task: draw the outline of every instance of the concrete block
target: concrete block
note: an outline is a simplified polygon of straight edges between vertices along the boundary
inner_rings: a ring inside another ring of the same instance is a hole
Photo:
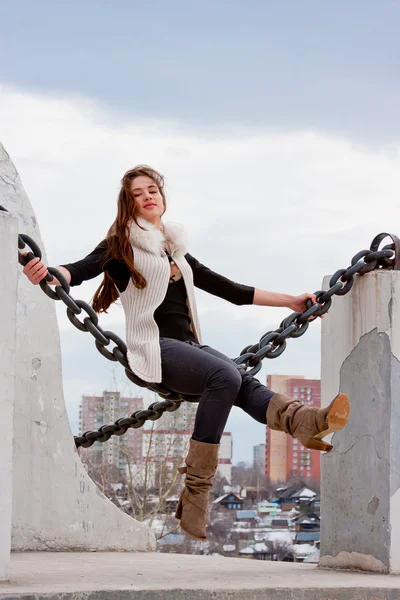
[[[339,391],[348,394],[351,404],[351,412],[348,425],[333,436],[334,450],[322,456],[321,507],[321,566],[339,568],[356,568],[368,571],[400,574],[400,437],[400,272],[379,270],[356,278],[351,292],[347,296],[335,298],[322,327],[322,405],[327,405]],[[324,282],[325,289],[330,286],[328,277]]]
[[[103,495],[88,476],[82,465],[75,447],[69,424],[63,396],[59,333],[54,304],[37,286],[32,286],[19,268],[17,307],[15,414],[14,423],[14,459],[12,550],[132,550],[143,551],[155,549],[154,533],[147,527],[121,511]],[[0,144],[0,174],[2,203],[19,221],[19,232],[29,234],[44,249],[36,218],[15,168],[4,148]]]
[[[0,212],[0,323],[1,338],[0,352],[0,421],[1,425],[0,446],[0,480],[1,484],[0,503],[0,580],[7,579],[8,573],[11,545],[12,503],[12,459],[13,415],[15,378],[16,326],[17,256],[17,219],[8,213]]]

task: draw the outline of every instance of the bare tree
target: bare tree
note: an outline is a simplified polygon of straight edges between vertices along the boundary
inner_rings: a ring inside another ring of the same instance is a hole
[[[217,471],[217,472],[214,478],[212,490],[212,494],[217,498],[223,495],[224,493],[224,486],[226,485],[226,481],[224,477]]]
[[[232,486],[249,487],[254,487],[257,491],[257,499],[260,500],[264,497],[273,493],[275,487],[260,466],[253,467],[250,463],[244,462],[240,462],[232,467]]]
[[[124,449],[127,466],[127,498],[130,502],[125,504],[125,510],[131,514],[139,521],[146,521],[151,528],[156,518],[162,521],[162,528],[156,539],[160,539],[178,530],[180,524],[171,516],[176,504],[170,497],[177,498],[182,485],[182,477],[176,468],[182,464],[182,457],[187,453],[189,438],[178,431],[162,434],[163,442],[160,454],[156,446],[157,430],[157,425],[153,422],[150,430],[146,432],[148,441],[146,454],[143,458],[142,469],[142,486],[135,485],[135,473],[128,452]],[[151,494],[152,501],[148,500]]]
[[[236,515],[236,511],[229,510],[217,504],[216,505],[211,503],[209,513],[209,523],[207,527],[207,538],[209,542],[209,552],[221,552],[224,544],[231,542],[231,529],[235,520]]]
[[[243,461],[232,466],[232,486],[247,486],[251,485],[251,480],[253,475],[252,472],[252,468],[249,463]]]
[[[272,560],[277,561],[282,561],[290,555],[291,551],[291,546],[288,542],[279,540],[274,540],[268,543],[270,544],[272,555]]]
[[[118,468],[114,465],[107,463],[96,463],[87,459],[84,464],[88,474],[97,486],[106,497],[119,507],[120,507],[120,498],[123,497],[123,489],[125,485],[125,480]]]

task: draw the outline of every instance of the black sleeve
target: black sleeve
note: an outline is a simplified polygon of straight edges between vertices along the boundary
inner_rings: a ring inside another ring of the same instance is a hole
[[[185,257],[192,269],[194,280],[194,285],[199,288],[209,293],[219,297],[237,305],[249,305],[253,304],[255,288],[247,285],[237,283],[211,270],[202,264],[190,254],[186,254]]]
[[[105,262],[105,257],[107,249],[107,240],[102,240],[93,251],[84,258],[76,262],[60,265],[67,269],[71,275],[70,287],[79,285],[84,281],[89,280],[94,278],[106,270],[115,282],[120,292],[125,290],[130,278],[130,273],[128,268],[124,262],[112,258]]]

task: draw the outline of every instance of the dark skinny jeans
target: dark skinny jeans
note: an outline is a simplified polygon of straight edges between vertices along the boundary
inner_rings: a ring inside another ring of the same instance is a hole
[[[193,439],[204,443],[219,443],[227,421],[232,406],[238,406],[260,423],[266,424],[266,412],[273,393],[265,386],[226,356],[206,345],[201,345],[191,341],[181,341],[169,338],[160,338],[162,366],[162,382],[173,391],[184,394],[201,396],[196,415]]]

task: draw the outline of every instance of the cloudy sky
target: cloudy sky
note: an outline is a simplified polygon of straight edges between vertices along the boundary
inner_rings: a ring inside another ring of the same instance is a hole
[[[319,289],[324,275],[347,266],[351,257],[381,231],[400,231],[400,43],[398,35],[400,4],[394,1],[280,2],[222,0],[150,2],[38,2],[18,1],[0,4],[0,139],[14,161],[39,220],[49,262],[53,265],[82,258],[103,238],[114,217],[120,177],[136,163],[149,163],[166,174],[169,206],[167,219],[184,223],[189,229],[191,253],[206,265],[235,280],[269,290],[298,294]],[[136,393],[120,372],[98,354],[90,338],[73,329],[59,306],[65,394],[73,430],[77,433],[77,409],[82,393],[99,393],[116,385],[125,393]],[[288,310],[258,307],[237,307],[199,291],[198,298],[204,341],[233,357],[265,332],[278,326]],[[281,359],[265,361],[260,380],[273,373],[320,377],[320,324],[315,322],[303,338],[291,341]],[[234,460],[251,460],[253,444],[264,441],[265,429],[235,408],[227,426],[234,436]],[[116,305],[101,322],[123,335],[123,310]],[[90,299],[101,279],[73,288],[74,297]]]

